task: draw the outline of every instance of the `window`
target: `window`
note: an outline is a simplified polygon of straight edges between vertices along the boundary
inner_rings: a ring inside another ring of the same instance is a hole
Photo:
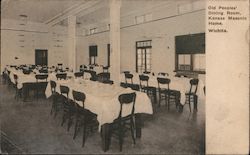
[[[97,45],[91,45],[93,46],[89,46],[89,64],[91,65],[95,65],[96,63],[96,59],[98,50]]]
[[[196,71],[205,71],[206,63],[206,61],[205,54],[194,54],[193,57],[193,70]]]
[[[143,15],[141,16],[137,16],[135,17],[136,23],[137,24],[143,23],[144,21],[144,16]]]
[[[151,62],[152,57],[151,48],[152,50],[151,42],[153,41],[149,40],[145,40],[147,41],[140,41],[136,42],[136,72],[142,73],[145,72],[151,72],[152,67]]]
[[[135,17],[135,23],[138,24],[144,23],[152,20],[152,13],[147,13],[149,14],[145,14],[138,16]]]
[[[199,34],[194,34],[178,36],[175,37],[176,55],[176,63],[175,70],[177,71],[190,72],[205,73],[206,62],[205,61],[205,33],[197,33]]]

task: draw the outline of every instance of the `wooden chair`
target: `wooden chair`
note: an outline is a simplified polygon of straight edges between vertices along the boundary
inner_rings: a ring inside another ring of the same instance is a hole
[[[106,72],[101,72],[103,73],[99,73],[97,76],[99,82],[103,82],[104,83],[110,81],[110,73]]]
[[[23,69],[23,74],[29,75],[31,72],[31,70],[25,69]]]
[[[197,103],[198,97],[196,94],[199,81],[199,79],[191,79],[190,82],[190,87],[189,92],[185,93],[186,99],[185,104],[189,104],[189,108],[191,113],[191,103],[195,104],[194,105],[194,111],[198,111],[197,107]]]
[[[127,73],[123,74],[125,75],[125,83],[127,87],[128,87],[133,84],[133,74]]]
[[[119,140],[119,147],[121,152],[124,139],[123,141],[126,132],[129,130],[130,130],[133,141],[133,144],[135,144],[135,129],[134,114],[135,106],[136,94],[135,92],[133,93],[123,94],[119,95],[118,99],[120,103],[120,109],[118,118],[114,120],[114,121],[111,125],[111,132],[110,136],[115,135],[113,136],[118,136]],[[128,105],[132,106],[131,111],[129,115],[125,117],[122,116],[123,109],[123,105]]]
[[[56,76],[57,80],[62,80],[62,79],[66,80],[67,76],[67,73],[57,73]]]
[[[74,91],[73,89],[72,93],[75,105],[76,110],[75,129],[73,139],[75,139],[77,134],[80,127],[81,126],[83,126],[83,132],[82,147],[84,147],[86,138],[87,130],[87,129],[91,129],[93,132],[93,127],[97,127],[98,125],[98,123],[96,119],[96,115],[90,112],[89,110],[85,109],[84,102],[85,104],[86,95],[82,92]],[[82,107],[77,104],[76,102],[82,102]]]
[[[63,98],[63,116],[61,124],[62,127],[63,125],[64,124],[66,120],[68,120],[68,124],[67,131],[69,131],[73,121],[72,121],[74,114],[76,110],[74,104],[69,98],[68,96],[69,94],[69,88],[66,86],[60,85],[60,97]]]
[[[90,80],[93,81],[97,81],[98,79],[98,77],[95,71],[91,70],[87,71],[91,74],[91,76]]]
[[[75,78],[79,78],[83,77],[84,73],[82,72],[75,72],[74,74]]]
[[[18,100],[19,98],[20,96],[21,98],[21,90],[18,89],[18,77],[15,73],[13,76],[14,76],[14,87],[16,91],[15,95],[15,99]]]
[[[61,97],[57,91],[56,93],[56,82],[54,81],[50,81],[52,96],[52,105],[50,114],[52,115],[54,112],[54,116],[55,118],[57,114],[60,109],[61,107],[62,109],[63,104],[62,106],[63,100],[64,98]]]
[[[164,99],[167,106],[168,106],[168,111],[170,108],[170,103],[173,102],[175,103],[177,109],[180,102],[180,91],[175,90],[171,90],[169,87],[171,80],[167,78],[159,78],[158,76],[157,80],[158,82],[159,98],[159,108],[161,104],[160,104],[162,99]],[[163,88],[164,84],[167,87]]]
[[[36,93],[36,97],[38,100],[39,92],[41,92],[41,94],[45,96],[45,91],[47,86],[47,82],[48,74],[39,74],[35,75],[36,80],[35,87]]]
[[[142,92],[146,92],[152,99],[153,97],[153,100],[156,104],[156,87],[150,86],[148,84],[149,77],[146,75],[139,75],[140,83],[140,87]]]
[[[140,87],[139,84],[134,84],[130,85],[130,87],[131,89],[136,91],[140,91]]]

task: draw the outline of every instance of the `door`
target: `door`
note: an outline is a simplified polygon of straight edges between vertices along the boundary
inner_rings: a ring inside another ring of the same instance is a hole
[[[46,49],[35,49],[35,65],[46,65],[47,67],[48,61],[48,50]]]

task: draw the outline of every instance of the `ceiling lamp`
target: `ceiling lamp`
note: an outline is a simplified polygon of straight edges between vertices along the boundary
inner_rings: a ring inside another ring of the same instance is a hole
[[[19,15],[21,23],[19,24],[22,25],[26,25],[27,23],[28,16],[24,14],[20,14],[22,15]]]

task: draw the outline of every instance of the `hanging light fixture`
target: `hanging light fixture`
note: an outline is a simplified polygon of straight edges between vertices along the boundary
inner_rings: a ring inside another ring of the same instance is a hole
[[[21,25],[25,26],[27,23],[28,16],[24,14],[21,14],[19,15],[20,19],[20,25]]]

